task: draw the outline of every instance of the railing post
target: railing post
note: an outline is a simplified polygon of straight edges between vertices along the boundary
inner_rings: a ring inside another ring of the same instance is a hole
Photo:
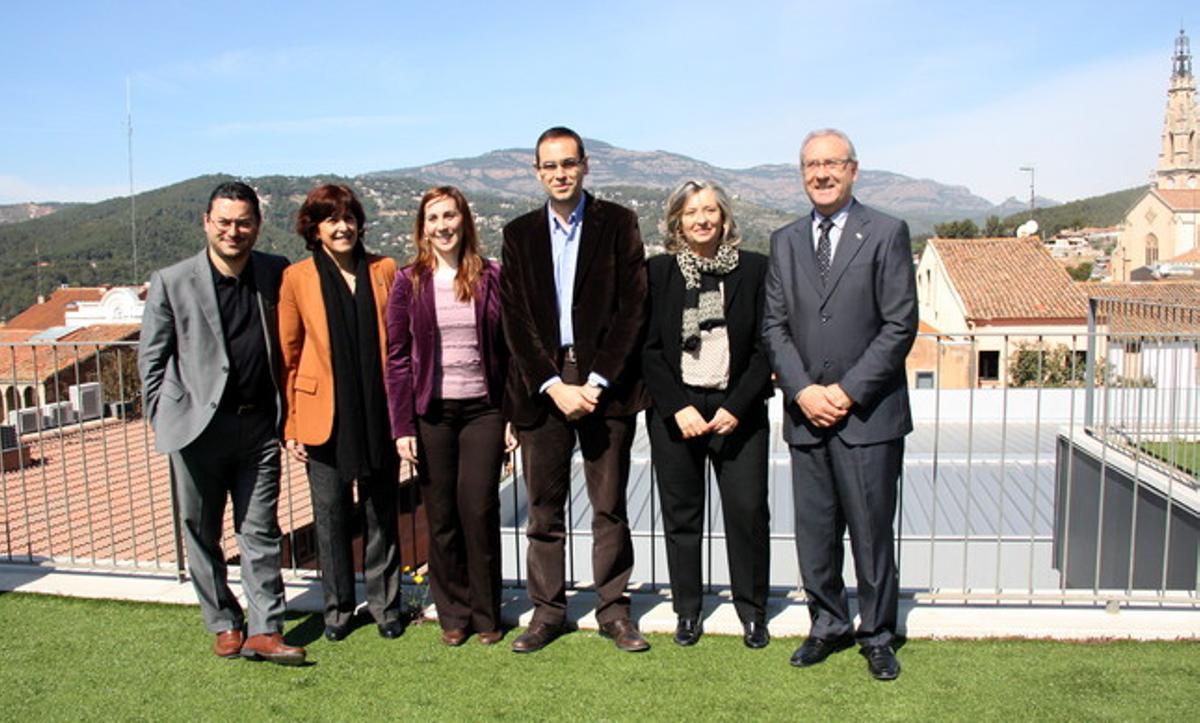
[[[1093,427],[1095,379],[1096,361],[1095,355],[1096,351],[1097,318],[1098,299],[1089,297],[1088,302],[1087,340],[1087,350],[1085,358],[1085,381],[1086,387],[1084,421],[1085,428]]]

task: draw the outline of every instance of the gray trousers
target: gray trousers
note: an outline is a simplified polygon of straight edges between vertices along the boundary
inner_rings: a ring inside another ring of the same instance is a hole
[[[364,573],[368,609],[377,624],[391,623],[401,618],[403,610],[397,512],[398,470],[391,465],[374,476],[347,482],[339,480],[335,460],[320,461],[310,450],[307,467],[317,535],[324,603],[324,620],[327,626],[346,627],[352,623],[357,605],[356,598],[353,541],[358,521],[364,528]],[[356,484],[363,511],[362,520],[355,520],[353,492]]]
[[[855,635],[860,645],[891,645],[896,630],[898,613],[898,573],[895,561],[893,523],[904,448],[904,438],[871,445],[855,446],[846,443],[834,435],[821,444],[791,447],[796,546],[812,624],[810,635],[830,639],[853,631],[842,573],[844,554],[843,537],[848,527],[857,581],[860,623]]]
[[[276,518],[280,485],[280,449],[272,411],[258,412],[241,416],[218,410],[206,430],[191,445],[170,454],[180,509],[183,537],[186,544],[188,567],[208,630],[214,633],[243,626],[243,609],[227,584],[227,566],[221,545],[222,525],[227,497],[232,499],[234,528],[241,558],[242,584],[249,608],[248,633],[252,635],[282,632],[286,600],[280,571],[282,535]]]

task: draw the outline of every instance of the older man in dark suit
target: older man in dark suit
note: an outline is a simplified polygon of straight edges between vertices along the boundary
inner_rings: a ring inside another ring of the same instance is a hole
[[[784,436],[791,450],[797,551],[812,622],[810,636],[790,659],[799,668],[815,664],[858,641],[873,677],[890,681],[900,674],[893,646],[897,623],[898,577],[895,561],[893,522],[906,433],[912,430],[904,363],[916,335],[918,313],[908,225],[859,203],[851,195],[859,167],[853,145],[843,132],[827,129],[808,134],[801,151],[802,174],[814,212],[773,233],[766,289],[763,336],[785,400]],[[857,632],[852,626],[842,574],[844,534],[848,526],[856,572],[860,618]]]
[[[629,617],[629,600],[624,591],[632,570],[633,551],[626,509],[626,490],[636,413],[649,406],[639,375],[639,357],[647,283],[643,248],[634,212],[582,191],[589,164],[580,135],[557,126],[544,132],[536,144],[535,170],[549,197],[546,206],[515,219],[504,228],[502,284],[503,323],[511,354],[504,412],[518,430],[528,494],[528,594],[535,608],[531,625],[512,645],[515,652],[539,651],[564,631],[566,608],[564,558],[566,534],[564,509],[569,492],[572,454],[578,439],[592,512],[592,573],[598,597],[596,616],[602,634],[613,639],[618,649],[634,652],[650,647]]]
[[[278,371],[279,349],[276,331],[276,309],[281,276],[288,259],[254,251],[262,216],[255,191],[242,182],[227,182],[213,190],[203,221],[208,243],[203,251],[152,275],[144,311],[138,357],[147,413],[155,432],[157,450],[169,454],[176,485],[189,569],[207,628],[216,635],[213,652],[222,657],[240,656],[291,665],[304,663],[305,649],[286,645],[282,638],[285,604],[281,570],[281,533],[277,520],[280,473],[279,429],[282,409]],[[243,609],[227,584],[226,562],[221,545],[221,529],[227,497],[232,499],[234,528],[241,556],[242,584],[249,604],[249,638],[245,637]]]

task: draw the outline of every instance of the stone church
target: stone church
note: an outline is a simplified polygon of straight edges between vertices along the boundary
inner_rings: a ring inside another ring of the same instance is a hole
[[[1117,247],[1112,256],[1112,277],[1114,281],[1139,280],[1179,275],[1200,278],[1200,120],[1188,38],[1182,29],[1176,40],[1158,163],[1151,186],[1127,214],[1122,224]]]

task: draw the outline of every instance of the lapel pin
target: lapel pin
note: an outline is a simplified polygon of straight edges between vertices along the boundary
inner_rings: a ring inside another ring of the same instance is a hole
[[[856,232],[855,237],[856,235],[856,239],[861,240],[863,239],[863,234],[862,236],[861,232]]]

